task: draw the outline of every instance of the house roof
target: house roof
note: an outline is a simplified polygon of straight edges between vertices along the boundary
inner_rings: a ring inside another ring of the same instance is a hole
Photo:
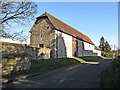
[[[90,38],[84,34],[78,31],[65,23],[61,21],[53,16],[46,12],[45,13],[38,17],[37,19],[44,17],[48,17],[48,18],[55,28],[66,33],[71,35],[75,37],[79,37],[83,40],[89,43],[94,45],[94,44]]]

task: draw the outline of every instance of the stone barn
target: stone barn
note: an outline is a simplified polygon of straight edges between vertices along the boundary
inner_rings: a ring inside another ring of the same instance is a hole
[[[37,17],[36,21],[35,22],[30,31],[31,34],[30,39],[30,46],[40,48],[49,48],[50,50],[50,57],[53,58],[57,58],[68,57],[68,58],[84,56],[99,56],[101,55],[101,51],[99,50],[88,36],[80,32],[63,22],[46,12],[41,15],[42,16]]]

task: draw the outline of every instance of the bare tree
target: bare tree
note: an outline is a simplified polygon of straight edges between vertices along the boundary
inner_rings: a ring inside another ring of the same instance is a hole
[[[21,36],[17,34],[23,34],[21,33],[12,33],[14,32],[10,30],[10,27],[14,25],[26,25],[31,21],[29,20],[33,20],[34,19],[34,15],[37,11],[37,5],[35,3],[31,2],[0,2],[0,30],[1,34],[0,32],[0,37],[7,38],[15,38],[15,36],[19,36]],[[18,37],[16,38],[19,39]]]

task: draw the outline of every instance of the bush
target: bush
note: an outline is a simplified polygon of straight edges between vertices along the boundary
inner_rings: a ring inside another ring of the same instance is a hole
[[[113,64],[118,66],[119,64],[120,66],[120,57],[118,57],[114,59]]]
[[[113,52],[102,52],[102,56],[109,58],[114,58],[115,56]]]

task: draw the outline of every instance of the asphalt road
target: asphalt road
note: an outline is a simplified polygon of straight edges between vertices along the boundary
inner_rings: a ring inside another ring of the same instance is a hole
[[[89,63],[82,63],[82,64],[80,63],[72,65],[66,67],[51,71],[44,73],[38,76],[33,77],[23,80],[16,81],[7,85],[6,88],[100,88],[100,78],[102,71],[103,71],[109,66],[112,61],[111,59],[103,59],[105,60],[100,60],[100,62],[98,63],[95,62],[91,63],[87,62]]]

